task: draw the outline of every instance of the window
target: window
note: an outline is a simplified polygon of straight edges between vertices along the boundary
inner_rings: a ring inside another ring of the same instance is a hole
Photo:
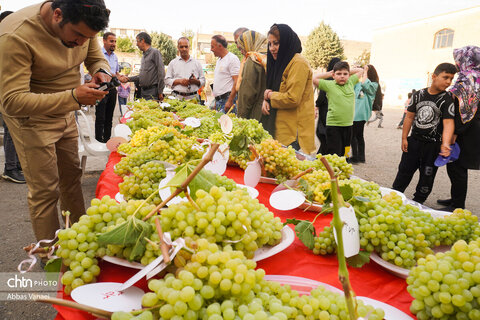
[[[453,41],[454,31],[451,29],[444,29],[439,31],[435,34],[434,45],[434,49],[439,48],[441,48],[452,47]]]
[[[126,36],[127,34],[127,30],[125,29],[120,29],[120,35],[122,36]]]

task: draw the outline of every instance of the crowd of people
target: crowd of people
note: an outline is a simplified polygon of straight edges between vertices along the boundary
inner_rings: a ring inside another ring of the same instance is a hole
[[[110,138],[117,93],[120,104],[124,104],[130,92],[129,82],[135,82],[135,97],[162,101],[165,84],[171,88],[174,96],[180,99],[199,99],[198,92],[205,84],[205,75],[200,63],[189,55],[190,45],[188,38],[182,37],[177,42],[179,56],[170,62],[166,73],[160,51],[152,47],[152,38],[144,31],[136,35],[136,45],[143,52],[139,76],[120,75],[118,59],[115,54],[116,35],[110,32],[104,33],[102,49],[95,36],[107,27],[110,13],[102,0],[54,0],[27,7],[9,15],[2,14],[0,26],[0,108],[5,124],[4,144],[6,156],[4,178],[17,182],[27,182],[28,200],[32,223],[37,239],[51,239],[59,227],[57,203],[60,199],[61,210],[69,210],[73,222],[85,211],[80,179],[82,174],[78,154],[78,134],[73,112],[83,105],[96,105],[95,138],[104,143]],[[241,27],[234,32],[235,41],[243,56],[241,61],[227,49],[227,40],[220,34],[211,38],[211,51],[218,59],[215,66],[213,87],[214,107],[219,112],[235,112],[238,116],[259,120],[271,135],[281,143],[309,155],[317,152],[347,155],[351,146],[350,163],[365,162],[364,126],[369,123],[373,110],[382,123],[382,92],[374,65],[351,68],[348,63],[337,58],[331,59],[326,72],[313,73],[308,61],[302,56],[302,45],[298,36],[287,24],[274,24],[266,35]],[[402,136],[402,157],[394,184],[395,189],[402,191],[408,186],[415,171],[420,169],[420,178],[414,200],[423,203],[431,191],[436,170],[434,163],[438,154],[448,159],[452,145],[456,140],[461,150],[459,159],[446,165],[452,184],[451,199],[438,201],[449,208],[464,207],[467,190],[468,169],[480,169],[480,117],[477,111],[480,93],[480,48],[469,46],[454,51],[455,65],[442,63],[434,72],[431,86],[413,93],[406,110]],[[106,91],[98,90],[101,84],[111,81],[114,76],[123,84]],[[93,79],[81,85],[79,69],[82,62]],[[456,83],[447,91],[458,68]],[[318,109],[317,131],[315,129],[315,105]],[[314,103],[314,88],[319,90],[318,100]],[[315,142],[316,133],[321,143],[318,151]]]

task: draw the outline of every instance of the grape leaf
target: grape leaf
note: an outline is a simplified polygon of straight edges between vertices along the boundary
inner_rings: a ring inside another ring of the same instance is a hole
[[[133,245],[132,253],[128,259],[133,260],[132,257],[137,257],[142,255],[145,250],[145,242],[144,237],[149,237],[152,232],[152,228],[150,224],[134,217],[130,216],[127,220],[110,231],[102,234],[97,238],[99,245],[105,245],[110,244],[128,246]]]
[[[286,226],[284,225],[291,224],[296,225],[303,221],[304,220],[299,220],[294,218],[292,219],[286,219],[286,222],[282,225]]]
[[[52,259],[48,260],[44,268],[44,269],[47,273],[59,273],[61,269],[62,263],[62,259],[60,258],[55,258],[57,259]]]
[[[243,134],[238,134],[240,135],[235,135],[230,142],[229,146],[231,151],[235,152],[245,150],[248,146],[248,142],[247,137]]]
[[[346,259],[346,260],[348,264],[349,265],[356,268],[360,268],[364,265],[370,262],[370,253],[365,251],[360,251],[357,255],[347,258]]]
[[[295,230],[297,236],[307,248],[312,249],[313,249],[314,245],[314,241],[315,231],[314,227],[312,223],[304,220],[300,222],[296,225]]]
[[[216,178],[215,174],[208,170],[202,169],[191,181],[188,186],[190,190],[190,195],[195,201],[197,190],[204,190],[208,192],[211,188],[216,182]],[[180,186],[194,170],[199,161],[195,160],[196,161],[191,161],[181,166],[177,167],[175,176],[167,183],[165,187],[173,187],[175,188]]]
[[[174,137],[173,133],[169,132],[171,133],[168,133],[163,136],[162,137],[161,139],[168,142],[172,140]]]
[[[353,190],[351,186],[346,184],[347,185],[340,186],[339,188],[344,200],[345,201],[349,201],[353,196]]]
[[[353,198],[359,201],[364,202],[370,202],[370,199],[362,196],[354,196]]]

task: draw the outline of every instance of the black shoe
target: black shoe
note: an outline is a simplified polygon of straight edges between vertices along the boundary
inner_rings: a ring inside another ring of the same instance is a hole
[[[438,209],[441,211],[445,211],[452,212],[456,209],[458,209],[452,205],[451,205]]]
[[[1,177],[7,180],[17,183],[22,184],[26,183],[25,179],[23,175],[18,169],[13,169],[15,170],[5,170]]]
[[[346,159],[347,163],[353,164],[357,164],[358,162],[358,160],[357,159],[353,157],[350,157]]]
[[[437,203],[444,206],[450,206],[452,203],[452,199],[439,199],[438,198]]]
[[[425,200],[421,200],[414,197],[412,200],[420,204],[423,204]]]
[[[378,124],[378,128],[383,128],[383,126],[379,125]]]

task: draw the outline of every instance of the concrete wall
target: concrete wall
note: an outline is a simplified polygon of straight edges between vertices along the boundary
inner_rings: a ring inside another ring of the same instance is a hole
[[[429,18],[380,29],[375,31],[372,45],[371,62],[376,68],[385,87],[385,103],[393,105],[402,105],[408,92],[412,89],[419,89],[428,86],[430,76],[437,65],[443,62],[453,62],[453,49],[467,45],[480,45],[480,6],[471,8],[457,11]],[[435,33],[446,28],[454,30],[454,34],[452,47],[434,49]]]

